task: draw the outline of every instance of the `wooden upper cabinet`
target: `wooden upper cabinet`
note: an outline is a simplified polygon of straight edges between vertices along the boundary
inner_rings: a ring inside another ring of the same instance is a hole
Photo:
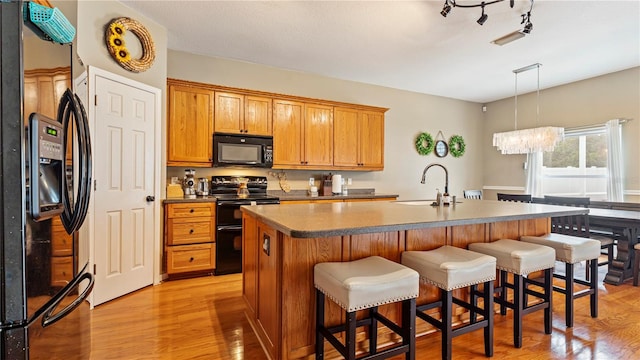
[[[245,133],[257,135],[272,136],[272,98],[253,96],[245,96],[245,114],[244,119],[245,129]]]
[[[274,167],[281,168],[301,169],[310,167],[322,169],[331,167],[333,163],[333,107],[329,106],[275,99],[273,107]]]
[[[224,92],[215,92],[215,111],[214,122],[215,132],[232,133],[244,133],[244,96],[242,95]]]
[[[266,97],[250,96],[226,92],[215,92],[215,114],[214,118],[215,132],[259,135],[272,136],[272,100]]]
[[[361,167],[372,170],[382,170],[384,167],[384,114],[379,112],[362,111],[362,114],[360,126],[360,161]]]
[[[169,92],[168,109],[169,117],[167,131],[167,147],[168,151],[167,160],[167,166],[181,166],[208,167],[212,166],[212,150],[214,95],[214,91],[193,87],[169,84]]]
[[[296,102],[284,100],[273,99],[273,127],[274,149],[274,168],[278,165],[291,166],[298,166],[303,165],[303,130],[304,104],[300,102]]]
[[[26,70],[24,74],[24,122],[27,126],[30,114],[36,112],[44,115],[52,119],[57,119],[57,113],[60,100],[66,89],[71,87],[70,78],[70,67],[60,67],[62,68],[44,69]]]
[[[384,169],[384,116],[386,108],[286,95],[173,79],[168,79],[168,117],[167,166],[212,167],[213,133],[242,134],[262,136],[273,136],[273,169],[354,170],[368,171]]]
[[[384,166],[384,114],[379,112],[364,111],[355,109],[335,107],[334,112],[334,167],[348,167],[360,170],[382,170]]]
[[[307,166],[333,166],[333,107],[329,106],[314,104],[305,104],[304,139],[303,138],[304,150],[304,161]]]

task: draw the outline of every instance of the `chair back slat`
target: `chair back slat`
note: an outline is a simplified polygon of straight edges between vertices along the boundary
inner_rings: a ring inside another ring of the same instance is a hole
[[[464,198],[467,199],[477,199],[481,200],[482,198],[482,190],[464,190],[463,193]]]
[[[551,217],[551,224],[552,232],[579,237],[589,237],[589,218],[587,213],[583,215],[577,215],[557,217]],[[554,205],[580,207],[588,208],[591,199],[587,197],[570,197],[548,196],[544,196],[544,204]]]
[[[513,194],[497,193],[497,198],[499,201],[520,202],[527,203],[531,203],[532,201],[532,196],[529,194]]]

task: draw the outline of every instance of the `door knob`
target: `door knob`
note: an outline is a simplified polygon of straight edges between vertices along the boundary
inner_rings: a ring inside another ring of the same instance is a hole
[[[155,196],[147,196],[146,199],[147,202],[154,202],[155,200]]]

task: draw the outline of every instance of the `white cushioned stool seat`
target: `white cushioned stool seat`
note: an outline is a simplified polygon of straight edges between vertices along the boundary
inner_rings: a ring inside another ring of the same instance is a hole
[[[553,248],[510,239],[502,239],[489,243],[472,243],[468,245],[469,250],[475,251],[495,257],[497,260],[496,268],[520,275],[525,275],[534,272],[554,267],[556,254]]]
[[[341,307],[349,312],[360,310],[417,297],[419,293],[419,276],[417,272],[402,265],[378,256],[373,256],[349,262],[331,262],[319,263],[314,266],[314,286]]]
[[[563,262],[573,264],[587,260],[596,259],[600,256],[601,245],[600,241],[580,237],[572,236],[556,233],[548,233],[542,236],[522,236],[520,241],[548,246],[554,248],[556,253],[556,259]]]
[[[434,250],[426,251],[406,251],[402,253],[402,264],[416,270],[420,275],[420,279],[426,282],[437,286],[442,289],[449,291],[455,289],[477,284],[496,279],[496,258],[475,252],[451,246],[443,246]]]

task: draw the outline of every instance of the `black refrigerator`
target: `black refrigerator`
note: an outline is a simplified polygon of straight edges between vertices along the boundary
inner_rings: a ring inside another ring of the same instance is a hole
[[[58,9],[42,8],[29,2],[0,0],[0,244],[0,359],[88,359],[90,355],[90,338],[89,305],[86,299],[93,287],[93,276],[87,269],[88,257],[79,256],[78,232],[84,221],[89,203],[91,178],[91,148],[87,118],[82,102],[66,85],[71,83],[73,51],[71,41],[75,31]],[[47,65],[47,60],[53,60],[52,65]]]

